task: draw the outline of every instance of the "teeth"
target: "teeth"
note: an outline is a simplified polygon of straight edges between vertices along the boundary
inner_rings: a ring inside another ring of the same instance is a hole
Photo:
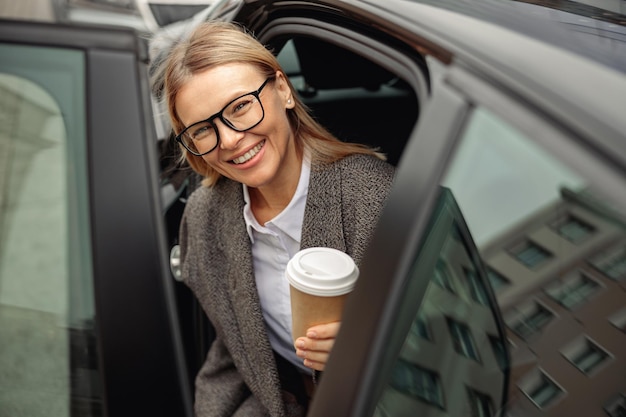
[[[232,160],[233,163],[237,164],[241,164],[246,162],[256,155],[264,145],[264,141],[263,141],[259,143],[259,144],[243,155],[239,157]]]

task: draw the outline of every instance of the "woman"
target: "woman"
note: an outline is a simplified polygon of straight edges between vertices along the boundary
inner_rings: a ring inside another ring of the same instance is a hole
[[[190,166],[204,178],[203,185],[189,197],[180,230],[183,279],[195,294],[216,330],[216,338],[196,379],[195,411],[197,416],[297,416],[306,414],[312,372],[323,370],[341,323],[330,323],[309,328],[306,336],[292,342],[289,291],[284,272],[288,260],[300,249],[317,246],[333,247],[347,253],[360,263],[391,185],[394,170],[380,154],[363,146],[340,142],[310,116],[273,54],[249,34],[233,24],[213,22],[201,25],[187,38],[175,46],[167,58],[165,76],[165,97],[175,133]]]

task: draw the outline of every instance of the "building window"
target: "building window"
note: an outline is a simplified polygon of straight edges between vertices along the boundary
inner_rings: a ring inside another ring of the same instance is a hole
[[[531,241],[526,241],[510,249],[510,253],[521,263],[530,269],[534,269],[548,261],[553,256],[550,252]]]
[[[609,354],[593,342],[587,338],[583,337],[574,342],[561,352],[562,354],[579,369],[586,374],[590,374],[610,358]]]
[[[560,236],[574,243],[579,243],[583,241],[596,231],[595,229],[590,225],[571,215],[567,215],[553,223],[552,226]]]
[[[626,307],[625,307],[613,314],[609,317],[609,322],[620,330],[626,333]]]
[[[479,356],[471,332],[470,328],[466,325],[450,318],[447,318],[448,325],[453,341],[455,350],[459,353],[471,359],[479,361]]]
[[[454,293],[454,288],[452,282],[452,278],[450,275],[449,270],[445,262],[441,259],[439,259],[435,268],[433,280],[438,285],[442,288]]]
[[[538,384],[528,393],[530,397],[540,408],[544,408],[545,406],[549,404],[557,398],[563,391],[552,381],[542,374],[539,385]]]
[[[419,314],[412,324],[411,331],[412,333],[417,335],[423,339],[429,340],[433,340],[431,330],[430,330],[426,316],[422,314]]]
[[[537,370],[527,377],[521,383],[520,387],[525,394],[540,408],[545,408],[553,404],[557,399],[563,395],[564,391],[550,378],[542,372]]]
[[[474,301],[482,305],[489,306],[489,299],[486,288],[485,289],[483,282],[479,278],[475,270],[471,269],[464,269],[464,271],[470,290],[471,295]]]
[[[469,388],[467,390],[468,396],[468,400],[470,407],[472,417],[492,417],[494,414],[494,408],[493,401],[490,396],[484,393],[479,392]]]
[[[591,264],[606,276],[614,280],[621,280],[626,279],[626,244],[601,253],[594,257],[590,262]]]
[[[488,267],[487,271],[487,275],[493,290],[496,292],[511,284],[506,278],[494,270]]]
[[[435,372],[426,369],[404,360],[399,359],[394,366],[390,385],[395,389],[403,393],[419,399],[425,402],[443,409],[444,407],[443,394],[439,377]]]
[[[584,303],[600,289],[600,285],[595,281],[586,276],[583,272],[577,271],[575,274],[560,281],[552,284],[546,288],[546,292],[557,302],[566,308],[571,309]]]
[[[527,339],[534,334],[542,330],[554,316],[549,310],[542,305],[536,302],[530,304],[518,310],[518,311],[511,319],[507,320],[508,326],[517,334],[524,339]]]

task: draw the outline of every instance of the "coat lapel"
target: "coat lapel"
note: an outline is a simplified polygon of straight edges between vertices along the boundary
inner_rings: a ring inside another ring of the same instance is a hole
[[[342,214],[341,171],[336,163],[323,168],[312,166],[311,174],[301,236],[301,249],[312,247],[331,247],[346,252]]]
[[[244,204],[241,185],[231,189],[231,200],[228,205],[233,208],[221,223],[218,235],[221,239],[223,248],[229,261],[225,266],[234,316],[237,329],[232,329],[234,333],[239,335],[239,342],[235,339],[229,348],[239,370],[253,393],[269,410],[271,415],[276,416],[284,415],[281,391],[267,388],[280,386],[273,352],[265,331],[263,316],[253,271],[253,264],[251,250],[251,244],[242,215]]]

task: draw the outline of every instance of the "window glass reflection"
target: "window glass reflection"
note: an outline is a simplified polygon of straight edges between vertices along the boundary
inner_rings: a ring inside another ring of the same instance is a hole
[[[605,163],[584,150],[576,149],[577,143],[560,136],[564,149],[550,152],[541,146],[549,134],[538,134],[536,138],[528,136],[484,108],[478,108],[473,113],[443,181],[457,201],[488,271],[489,279],[507,327],[507,337],[516,346],[511,351],[511,378],[508,408],[510,415],[520,416],[531,415],[528,410],[540,409],[543,415],[571,415],[572,410],[581,415],[601,415],[607,398],[623,391],[623,367],[599,366],[614,356],[622,363],[626,338],[619,325],[606,326],[611,317],[618,317],[626,304],[626,210],[621,199],[626,193],[625,177],[606,177]],[[575,164],[561,158],[572,151],[580,158]],[[593,379],[572,377],[593,371]],[[572,363],[583,373],[572,374]]]
[[[539,144],[483,108],[473,113],[443,182],[447,205],[440,202],[431,219],[431,227],[415,258],[415,269],[409,279],[411,283],[428,281],[419,311],[412,313],[413,320],[394,368],[394,374],[378,405],[378,415],[402,415],[445,416],[499,414],[524,416],[539,412],[543,415],[569,415],[572,409],[590,415],[601,415],[608,399],[624,390],[616,381],[623,381],[623,367],[604,365],[622,362],[625,343],[623,312],[626,301],[626,207],[620,207],[620,198],[626,194],[624,179],[614,177],[606,181],[588,175],[602,171],[602,163],[585,154],[588,159],[579,170],[542,148]],[[424,373],[436,377],[443,402],[438,402],[399,381],[421,381]],[[490,306],[495,301],[505,323],[505,333],[501,334]],[[471,234],[470,240],[461,231],[464,219]]]
[[[438,208],[433,216],[427,238],[416,256],[403,309],[412,321],[388,383],[377,406],[377,415],[394,416],[414,415],[437,416],[481,415],[496,410],[503,400],[508,361],[501,323],[496,315],[485,269],[476,258],[477,254],[467,232],[463,232],[462,218],[451,193],[442,187]],[[415,299],[423,286],[425,291],[421,305],[416,305]]]
[[[84,60],[81,52],[50,48],[0,45],[0,415],[4,411],[16,416],[67,416],[86,417],[102,415],[100,382],[97,363],[89,235],[85,131]]]

